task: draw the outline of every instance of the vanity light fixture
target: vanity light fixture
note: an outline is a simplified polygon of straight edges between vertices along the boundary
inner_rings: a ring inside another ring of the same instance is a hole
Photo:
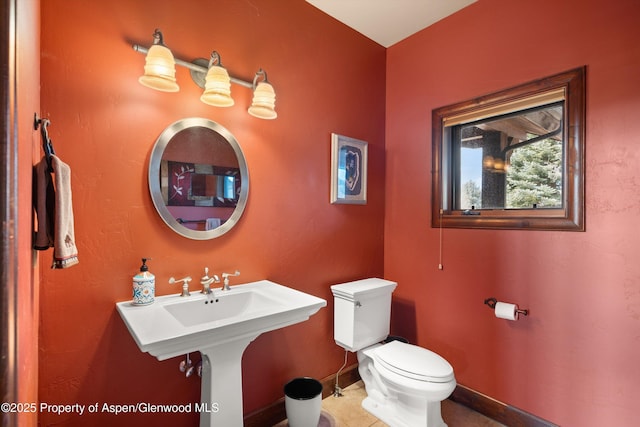
[[[205,80],[205,90],[199,99],[205,103],[213,106],[222,107],[234,106],[234,101],[230,95],[230,90],[231,82],[230,77],[226,69],[222,66],[219,53],[217,51],[212,52]]]
[[[162,33],[157,29],[153,35],[153,44],[148,50],[144,70],[144,75],[139,78],[139,82],[146,86],[160,91],[171,92],[175,92],[179,91],[179,87],[176,82],[175,75],[175,60],[170,50],[164,45]]]
[[[266,73],[261,68],[256,74],[253,81],[254,94],[252,104],[247,111],[254,117],[265,119],[274,119],[278,116],[275,110],[275,93],[272,85],[268,82]],[[263,80],[257,83],[258,78],[262,78]]]
[[[140,83],[153,89],[168,92],[177,92],[179,88],[175,78],[175,65],[180,65],[189,69],[193,82],[205,90],[200,98],[203,103],[220,107],[228,107],[234,105],[234,101],[230,94],[230,83],[253,89],[253,101],[248,110],[249,114],[255,117],[263,119],[275,119],[277,115],[275,108],[275,92],[272,85],[268,82],[266,72],[261,69],[256,73],[253,82],[248,82],[229,75],[226,69],[222,66],[219,52],[213,51],[209,60],[199,58],[189,62],[174,57],[170,50],[163,44],[163,36],[160,30],[156,29],[153,35],[153,45],[148,49],[137,44],[133,45],[133,49],[146,55],[145,71],[143,76],[138,79]]]

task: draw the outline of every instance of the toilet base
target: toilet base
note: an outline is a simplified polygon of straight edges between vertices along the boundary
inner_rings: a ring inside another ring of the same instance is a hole
[[[445,383],[429,383],[411,380],[400,376],[380,366],[378,370],[372,357],[378,345],[357,352],[359,365],[358,369],[368,396],[362,401],[362,407],[370,413],[392,427],[448,427],[441,415],[441,401],[445,399],[452,393],[456,384],[455,379]]]
[[[423,418],[423,420],[419,420],[415,419],[410,421],[410,425],[406,420],[400,419],[397,415],[397,406],[378,402],[369,395],[362,401],[362,407],[377,418],[392,427],[414,427],[418,426],[439,427],[448,427],[441,416],[441,402],[429,402],[427,405],[428,407],[423,417],[418,416],[414,418]]]

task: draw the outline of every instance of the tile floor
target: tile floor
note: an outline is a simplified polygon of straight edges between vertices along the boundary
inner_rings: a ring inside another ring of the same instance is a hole
[[[329,396],[323,400],[321,417],[318,427],[383,427],[388,426],[366,411],[361,406],[362,400],[367,396],[362,381],[359,381],[343,389],[343,396],[338,398]],[[505,426],[465,407],[449,400],[445,400],[442,404],[442,417],[449,427],[505,427]],[[288,427],[286,420],[273,427]]]

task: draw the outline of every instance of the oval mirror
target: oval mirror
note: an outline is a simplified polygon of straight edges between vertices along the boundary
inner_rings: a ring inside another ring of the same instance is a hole
[[[202,118],[186,118],[173,123],[160,134],[153,148],[150,159],[148,179],[151,197],[157,211],[165,223],[177,233],[185,237],[197,240],[206,240],[221,236],[232,228],[242,215],[247,202],[249,185],[248,171],[245,159],[237,140],[226,128],[215,122]]]

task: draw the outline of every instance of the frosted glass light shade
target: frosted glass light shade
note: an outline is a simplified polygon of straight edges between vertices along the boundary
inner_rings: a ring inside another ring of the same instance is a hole
[[[201,96],[200,100],[205,103],[213,106],[222,107],[234,106],[234,101],[230,95],[230,78],[226,69],[217,65],[212,65],[208,70],[205,83],[205,90]]]
[[[144,75],[139,78],[139,82],[143,85],[160,91],[169,92],[176,92],[180,90],[175,78],[175,60],[170,50],[166,46],[156,44],[151,46],[146,56],[144,71]]]
[[[263,119],[274,119],[278,116],[275,110],[275,92],[271,84],[264,82],[259,82],[255,89],[252,104],[248,109],[248,113],[255,117]]]

